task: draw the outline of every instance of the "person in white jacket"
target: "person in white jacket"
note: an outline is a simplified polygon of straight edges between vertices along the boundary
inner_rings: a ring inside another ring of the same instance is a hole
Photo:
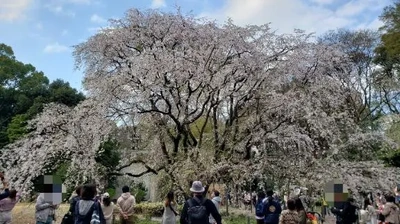
[[[134,222],[133,217],[134,211],[134,207],[136,203],[135,197],[130,194],[130,190],[128,186],[124,186],[122,189],[122,195],[118,198],[117,202],[117,206],[119,210],[120,214],[120,216],[121,224],[133,224]]]
[[[114,204],[111,200],[109,195],[108,193],[104,193],[102,199],[101,207],[104,215],[105,221],[106,219],[106,224],[112,224],[113,214],[115,205]]]
[[[46,201],[46,198],[44,193],[40,193],[38,197],[37,198],[35,208],[36,212],[35,213],[36,219],[36,223],[39,224],[52,224],[55,219],[55,211],[58,207],[58,205],[51,203],[53,202]]]
[[[221,200],[219,191],[215,190],[213,193],[213,196],[212,201],[217,209],[218,213],[220,209],[220,205],[222,204],[222,198]],[[210,224],[216,224],[216,222],[212,215],[210,213],[209,220]]]

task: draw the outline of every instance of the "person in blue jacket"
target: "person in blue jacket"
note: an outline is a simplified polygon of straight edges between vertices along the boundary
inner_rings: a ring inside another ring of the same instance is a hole
[[[83,186],[80,197],[80,200],[75,204],[74,221],[75,224],[89,224],[93,223],[106,224],[104,216],[100,203],[96,200],[95,199],[97,191],[95,185],[89,185],[89,184]],[[96,220],[96,222],[92,221]]]
[[[264,223],[267,224],[278,224],[279,222],[279,218],[282,211],[282,208],[280,203],[273,199],[273,191],[269,190],[271,191],[267,191],[267,197],[265,201],[265,214]]]

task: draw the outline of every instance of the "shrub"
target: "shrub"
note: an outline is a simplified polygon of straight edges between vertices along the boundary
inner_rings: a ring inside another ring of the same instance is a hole
[[[138,204],[144,201],[145,201],[146,196],[148,191],[147,190],[147,189],[143,183],[140,182],[136,184],[132,187],[131,194],[135,196],[136,202]]]
[[[116,194],[116,189],[114,188],[107,188],[106,191],[110,196],[110,198],[114,198],[114,197]]]
[[[140,203],[142,204],[137,204],[135,207],[135,211],[137,214],[141,214],[147,216],[161,217],[163,214],[163,212],[164,208],[163,203]]]
[[[146,203],[136,204],[135,208],[135,212],[136,214],[140,214],[147,217],[160,217],[163,215],[164,207],[164,203],[160,202],[156,203],[152,203],[144,202]],[[182,209],[183,206],[179,206],[179,204],[177,210],[178,214]]]

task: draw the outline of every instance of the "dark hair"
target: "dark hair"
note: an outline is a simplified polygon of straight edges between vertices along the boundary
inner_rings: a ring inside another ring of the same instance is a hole
[[[13,189],[11,191],[10,189],[9,197],[10,199],[15,200],[16,199],[17,191]]]
[[[97,193],[96,186],[97,185],[90,184],[86,184],[88,185],[84,185],[82,189],[81,195],[81,199],[84,200],[93,200]]]
[[[165,205],[168,206],[172,203],[170,202],[174,202],[175,198],[174,200],[174,193],[175,192],[172,191],[168,192],[168,193],[166,197],[166,200]]]
[[[288,209],[292,211],[296,209],[296,204],[295,200],[291,199],[290,198],[287,202],[287,205]]]
[[[130,190],[128,186],[123,186],[122,188],[122,192],[125,193],[130,192]]]
[[[79,196],[81,196],[83,186],[81,184],[79,187],[78,185],[75,189],[75,193]]]
[[[386,202],[396,203],[395,202],[395,197],[393,195],[389,195],[387,196],[386,197]]]
[[[259,191],[261,192],[258,192],[257,196],[259,201],[262,201],[265,197],[266,196],[264,192],[263,191]]]
[[[364,210],[367,210],[368,206],[371,205],[371,200],[369,198],[365,198],[364,203]]]
[[[302,202],[300,198],[296,198],[295,203],[295,207],[297,211],[305,210]]]
[[[219,197],[220,196],[220,192],[218,190],[214,190],[214,195],[215,197]]]
[[[110,206],[111,202],[111,201],[110,197],[104,197],[102,201],[103,203],[106,207]]]
[[[270,203],[273,201],[273,196],[272,198],[273,194],[273,191],[272,190],[268,190],[266,194],[267,194],[269,204]]]

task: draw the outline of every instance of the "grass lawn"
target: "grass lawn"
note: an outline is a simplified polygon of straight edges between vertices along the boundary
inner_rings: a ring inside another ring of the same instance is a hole
[[[25,203],[18,203],[13,210],[12,214],[13,216],[12,220],[12,224],[35,224],[35,204]],[[56,223],[60,223],[62,218],[67,211],[68,211],[69,205],[65,204],[63,204],[59,206],[61,207],[56,211],[56,219],[57,219]]]
[[[18,203],[13,210],[13,215],[12,224],[35,224],[35,204],[25,203]],[[247,224],[247,217],[244,215],[224,217],[224,224]],[[63,216],[67,213],[69,206],[68,204],[62,204],[56,212],[56,221],[55,223],[59,224]],[[154,221],[142,219],[135,224],[159,224],[161,221]],[[251,217],[250,224],[256,224],[255,220]]]

